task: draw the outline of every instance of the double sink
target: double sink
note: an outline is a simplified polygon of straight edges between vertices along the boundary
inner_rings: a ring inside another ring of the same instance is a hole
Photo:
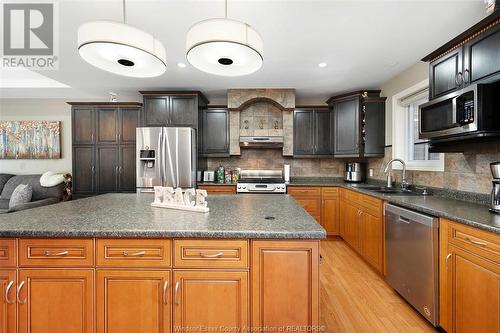
[[[409,189],[404,189],[397,187],[388,187],[376,185],[368,184],[351,184],[352,187],[365,190],[371,191],[382,194],[397,195],[415,195],[413,196],[429,195],[429,193],[428,193],[425,188],[424,191],[417,191]]]

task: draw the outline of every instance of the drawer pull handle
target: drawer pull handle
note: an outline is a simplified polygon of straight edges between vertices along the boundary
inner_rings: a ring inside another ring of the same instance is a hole
[[[452,255],[452,253],[449,253],[446,257],[445,261],[446,265],[447,269],[448,267],[448,262],[450,258]]]
[[[123,251],[123,256],[127,257],[131,257],[144,256],[146,252],[144,251],[137,252],[133,253],[129,253],[128,251]]]
[[[467,240],[476,245],[482,246],[484,247],[488,245],[487,243],[482,242],[474,240],[470,238],[467,238]]]
[[[13,304],[16,302],[14,301],[10,301],[9,298],[9,292],[12,287],[14,283],[14,281],[10,281],[8,285],[6,286],[4,294],[4,297],[7,304]]]
[[[21,290],[26,282],[24,281],[23,280],[17,288],[16,297],[18,303],[21,304],[26,304],[27,300],[26,298],[23,300],[20,299],[20,294]]]
[[[65,256],[69,254],[69,251],[64,251],[56,253],[51,253],[50,251],[46,250],[44,254],[46,255],[44,256]]]
[[[177,305],[181,304],[180,303],[178,299],[178,292],[180,284],[180,283],[178,280],[175,285],[175,292],[174,297],[176,306]]]
[[[167,304],[167,295],[168,281],[165,281],[163,287],[163,304]]]
[[[224,254],[225,253],[221,252],[214,254],[208,254],[201,252],[200,251],[200,256],[204,258],[217,258],[223,256]]]

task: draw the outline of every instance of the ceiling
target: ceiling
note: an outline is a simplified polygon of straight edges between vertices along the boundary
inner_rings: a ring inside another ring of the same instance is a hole
[[[382,1],[378,0],[352,1],[322,1],[302,0],[286,1],[228,0],[228,17],[249,23],[260,33],[264,41],[264,66],[259,72],[243,77],[220,77],[201,72],[187,64],[187,68],[178,68],[177,62],[187,63],[185,56],[185,36],[191,25],[202,19],[222,16],[224,12],[224,1],[200,0],[127,1],[127,23],[151,33],[165,44],[167,52],[167,72],[160,77],[144,79],[122,77],[94,68],[79,57],[76,44],[78,26],[87,21],[105,19],[122,20],[121,0],[59,0],[59,70],[38,72],[71,88],[63,88],[55,86],[10,88],[0,84],[0,97],[93,99],[106,100],[110,91],[118,93],[119,100],[140,100],[137,90],[160,89],[189,89],[202,90],[212,101],[224,101],[227,88],[296,88],[298,100],[324,101],[333,94],[354,89],[375,88],[417,62],[421,58],[486,16],[483,0],[454,1]],[[317,67],[320,61],[329,64],[324,68]]]

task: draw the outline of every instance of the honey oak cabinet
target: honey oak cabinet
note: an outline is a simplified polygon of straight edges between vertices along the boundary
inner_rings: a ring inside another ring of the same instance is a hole
[[[208,194],[236,194],[236,185],[200,185],[196,188],[206,190]]]
[[[340,235],[351,247],[360,252],[360,245],[359,247],[360,238],[359,236],[360,212],[359,208],[347,201],[343,199],[340,202]]]
[[[249,294],[248,271],[201,271],[175,270],[173,281],[173,325],[175,333],[182,328],[198,327],[217,328],[235,328],[242,329],[249,326]]]
[[[17,321],[16,310],[16,288],[17,286],[16,269],[0,269],[0,286],[2,293],[0,304],[0,333],[11,333],[16,332],[16,325]]]
[[[18,274],[18,333],[40,332],[61,333],[92,333],[94,329],[93,302],[94,287],[93,280],[94,271],[90,269],[19,269]]]
[[[303,326],[303,325],[319,325],[319,274],[318,269],[319,253],[319,241],[278,241],[274,242],[262,241],[252,241],[252,327],[267,327],[274,328],[291,325]]]
[[[500,332],[500,239],[498,235],[449,221],[441,218],[440,226],[440,324],[448,333],[457,332]]]
[[[170,281],[171,271],[122,269],[118,270],[106,270],[96,269],[96,333],[105,333],[141,332],[156,333],[162,333],[171,332],[170,320],[171,316]]]

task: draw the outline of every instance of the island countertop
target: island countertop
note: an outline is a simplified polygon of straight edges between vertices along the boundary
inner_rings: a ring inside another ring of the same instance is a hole
[[[200,213],[153,207],[149,206],[153,199],[152,194],[105,194],[98,196],[0,215],[0,237],[78,237],[155,238],[223,238],[276,239],[322,239],[326,237],[326,231],[288,195],[215,195],[207,197],[210,213]]]

